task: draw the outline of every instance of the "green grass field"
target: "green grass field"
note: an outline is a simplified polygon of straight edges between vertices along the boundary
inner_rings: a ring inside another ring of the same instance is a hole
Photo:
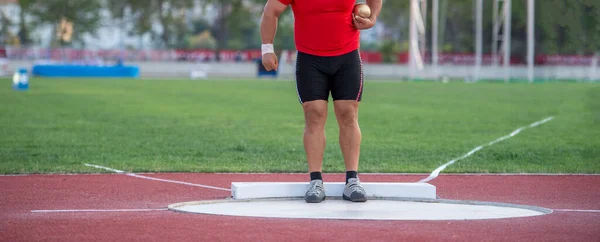
[[[265,80],[212,80],[206,81],[172,80],[70,79],[32,79],[30,91],[18,92],[10,89],[10,80],[4,79],[0,94],[0,174],[36,173],[103,172],[83,165],[89,163],[135,172],[306,172],[306,166],[302,143],[303,118],[293,82]],[[448,83],[366,82],[359,116],[363,137],[361,156],[361,172],[428,172],[476,147],[508,134],[518,128],[550,116],[556,118],[541,126],[523,131],[517,136],[486,148],[448,168],[445,172],[600,173],[600,86],[580,83],[511,84],[497,83]],[[338,132],[334,115],[330,112],[327,128],[327,145],[323,172],[340,172],[345,170],[337,139]]]

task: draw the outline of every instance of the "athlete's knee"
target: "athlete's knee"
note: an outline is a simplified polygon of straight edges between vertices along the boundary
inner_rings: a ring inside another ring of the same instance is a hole
[[[335,110],[338,123],[341,127],[351,127],[358,126],[358,103],[355,101],[337,101],[335,105]]]
[[[316,130],[323,129],[327,118],[327,102],[321,101],[314,101],[312,102],[307,102],[303,104],[304,114],[305,112],[305,118],[306,128],[309,130]]]
[[[341,128],[358,127],[358,123],[357,116],[356,114],[350,111],[346,111],[338,114],[337,117],[338,123]]]

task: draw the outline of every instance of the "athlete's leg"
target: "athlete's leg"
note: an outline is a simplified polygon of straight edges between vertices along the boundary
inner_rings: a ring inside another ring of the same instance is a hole
[[[359,165],[360,146],[362,137],[358,121],[358,112],[359,102],[355,100],[336,100],[334,103],[334,108],[339,128],[339,144],[344,157],[344,160],[346,171],[358,171]]]
[[[303,140],[311,181],[308,189],[305,195],[305,201],[311,203],[317,203],[323,201],[326,197],[321,174],[322,169],[323,155],[325,147],[325,125],[327,117],[327,102],[329,95],[329,79],[327,75],[321,71],[319,64],[322,58],[301,53],[298,53],[296,69],[296,81],[298,97],[303,109],[305,122]]]
[[[346,167],[346,185],[342,196],[345,200],[349,200],[355,202],[362,202],[367,201],[366,192],[360,183],[358,176],[360,147],[362,136],[358,121],[358,115],[359,103],[362,98],[363,85],[362,64],[358,51],[344,55],[344,60],[334,78],[332,93],[334,100],[334,107],[340,132],[339,140],[341,149],[344,156],[344,160]]]
[[[359,103],[362,98],[363,82],[362,63],[357,50],[348,54],[344,55],[344,60],[340,65],[340,67],[335,76],[332,89],[332,94],[334,101],[334,108],[340,132],[339,140],[341,150],[343,154],[346,168],[347,171],[358,171],[359,165],[360,144],[362,136],[358,121],[358,115]]]
[[[327,117],[328,102],[324,100],[314,100],[302,104],[304,112],[305,122],[304,134],[303,141],[307,159],[309,172],[321,172],[326,139],[325,134],[325,125]]]
[[[297,56],[296,67],[296,81],[298,96],[304,112],[305,125],[303,139],[308,165],[309,172],[321,172],[323,155],[325,146],[325,134],[324,130],[327,117],[327,101],[329,97],[329,77],[322,70],[322,58],[320,57],[299,52]]]

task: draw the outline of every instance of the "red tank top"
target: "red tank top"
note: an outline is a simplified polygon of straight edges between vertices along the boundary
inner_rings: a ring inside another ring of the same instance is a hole
[[[291,6],[294,14],[294,33],[296,49],[300,52],[321,56],[335,56],[345,54],[355,50],[359,48],[360,38],[360,31],[353,27],[352,14],[356,0],[278,0],[282,3]]]

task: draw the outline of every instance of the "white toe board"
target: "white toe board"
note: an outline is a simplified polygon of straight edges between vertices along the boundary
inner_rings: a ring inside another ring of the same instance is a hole
[[[303,197],[309,186],[309,182],[232,182],[231,188],[233,199],[247,199],[270,198],[297,197]],[[424,183],[395,183],[373,182],[361,182],[364,188],[368,197],[408,198],[423,199],[436,199],[436,187],[430,184]],[[324,182],[326,196],[341,197],[345,186],[344,182]]]

